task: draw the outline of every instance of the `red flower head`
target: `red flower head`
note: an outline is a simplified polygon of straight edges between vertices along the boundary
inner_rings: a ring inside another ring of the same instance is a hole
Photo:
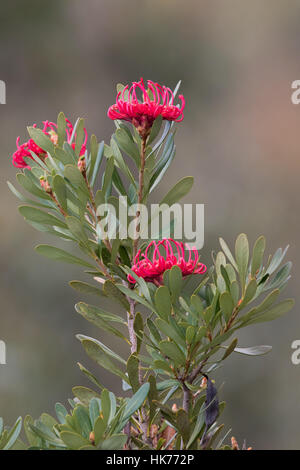
[[[43,149],[36,144],[32,138],[27,141],[21,145],[19,144],[20,140],[19,136],[16,141],[17,149],[12,158],[13,165],[18,168],[25,168],[30,169],[30,166],[24,161],[24,157],[28,157],[33,159],[31,152],[35,153],[40,159],[46,158],[47,154]],[[57,145],[57,141],[58,137],[57,132],[57,125],[54,123],[47,120],[43,122],[44,126],[42,130],[46,135],[48,135],[54,144]],[[73,131],[73,126],[70,121],[66,118],[66,140],[70,144]],[[79,155],[84,155],[86,149],[87,133],[85,129],[86,136]],[[73,142],[72,147],[74,150],[75,146],[75,142]],[[32,127],[36,127],[35,123]],[[74,137],[76,141],[76,134]]]
[[[177,266],[181,269],[183,277],[192,274],[204,274],[208,268],[205,265],[199,262],[199,255],[196,248],[191,248],[186,244],[170,239],[164,239],[158,242],[152,241],[147,247],[144,254],[141,255],[141,251],[140,249],[134,259],[134,263],[132,269],[136,274],[138,276],[144,278],[147,282],[152,282],[158,285],[162,284],[163,278],[163,273],[174,266]],[[128,275],[128,281],[133,284],[137,281],[130,275]],[[151,257],[148,257],[149,248],[153,248],[153,253]],[[185,247],[188,252],[188,260],[185,259]]]
[[[183,95],[178,95],[182,106],[174,105],[174,95],[170,88],[158,84],[148,80],[148,89],[146,89],[143,79],[138,82],[133,82],[130,89],[128,85],[121,91],[117,94],[116,103],[109,108],[108,113],[108,117],[113,120],[124,120],[130,122],[135,126],[142,137],[147,137],[155,119],[160,115],[166,120],[179,122],[183,120],[183,112],[185,105],[185,101]],[[137,91],[140,92],[142,100],[138,100]]]

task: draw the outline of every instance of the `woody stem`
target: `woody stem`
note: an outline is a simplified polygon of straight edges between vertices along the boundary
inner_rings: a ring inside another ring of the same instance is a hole
[[[144,180],[145,160],[146,154],[146,145],[147,137],[142,137],[140,156],[140,163],[139,178],[138,201],[138,209],[136,213],[136,224],[135,237],[133,245],[133,260],[137,253],[138,243],[138,239],[137,232],[138,234],[140,228],[140,224],[138,221],[138,219],[140,215],[140,204],[141,204],[143,200]]]
[[[131,345],[131,354],[137,353],[137,338],[136,334],[134,330],[135,308],[135,303],[131,298],[127,298],[129,302],[130,308],[127,314],[129,337]],[[147,413],[144,407],[142,407],[139,416],[139,420],[144,442],[148,443],[148,438],[147,434],[148,428],[148,418]],[[142,371],[139,363],[139,368],[138,377],[140,385],[142,385],[143,381]]]
[[[62,207],[56,198],[52,190],[51,191],[49,194],[51,198],[58,208],[61,214],[65,217],[67,217],[67,214]]]
[[[190,400],[190,390],[185,386],[187,385],[183,384],[183,402],[182,406],[184,410],[187,414],[189,412]]]
[[[128,327],[130,343],[131,343],[131,354],[137,352],[137,338],[134,329],[135,309],[135,303],[132,299],[128,299],[129,301],[130,308],[128,313],[127,314]]]

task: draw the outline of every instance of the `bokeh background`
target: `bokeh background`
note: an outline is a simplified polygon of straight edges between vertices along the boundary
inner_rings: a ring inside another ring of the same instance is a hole
[[[15,170],[10,163],[17,135],[25,138],[27,125],[47,119],[54,120],[62,109],[70,118],[85,117],[88,130],[107,141],[115,125],[105,117],[107,108],[114,101],[116,82],[128,83],[142,76],[174,87],[180,78],[187,103],[185,118],[177,132],[177,157],[160,191],[164,194],[183,174],[195,175],[195,187],[184,202],[203,202],[206,206],[204,261],[210,262],[210,249],[218,247],[218,237],[222,236],[232,245],[237,233],[246,232],[252,242],[261,234],[267,235],[269,253],[290,243],[289,258],[294,261],[293,278],[284,294],[299,298],[300,253],[299,246],[299,201],[300,107],[291,103],[291,82],[300,78],[300,3],[296,0],[251,1],[222,0],[83,0],[21,1],[12,0],[1,4],[0,27],[0,78],[7,84],[7,105],[0,105],[0,140],[1,144],[0,203],[1,242],[0,247],[0,338],[7,343],[7,365],[0,365],[0,413],[10,424],[17,416],[29,413],[36,417],[43,411],[52,412],[55,401],[65,402],[71,395],[71,386],[88,384],[75,364],[78,360],[93,369],[75,336],[79,332],[94,336],[100,334],[76,314],[72,305],[80,298],[68,287],[67,280],[82,278],[80,270],[39,257],[32,248],[37,244],[56,241],[28,226],[17,212],[17,202],[6,186],[6,180],[15,181]],[[221,395],[228,403],[224,421],[240,442],[244,439],[256,449],[300,449],[300,367],[291,363],[291,341],[300,338],[300,322],[297,303],[292,312],[276,322],[252,327],[240,336],[240,346],[271,344],[274,350],[267,356],[252,358],[236,355],[217,374],[218,385],[225,382]],[[98,377],[109,387],[119,388],[109,374],[97,369]]]

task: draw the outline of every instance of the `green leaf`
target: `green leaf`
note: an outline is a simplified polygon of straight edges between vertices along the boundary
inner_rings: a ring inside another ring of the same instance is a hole
[[[172,307],[170,293],[168,287],[164,286],[160,286],[156,291],[155,296],[155,303],[157,311],[157,312],[163,319],[167,320],[171,312]]]
[[[56,217],[37,208],[32,207],[28,206],[20,206],[19,211],[23,217],[27,220],[41,224],[43,224],[60,227],[63,228],[67,228],[66,224]]]
[[[31,427],[34,423],[33,419],[30,415],[26,415],[24,419],[24,429],[26,437],[30,445],[33,446],[37,445],[39,439],[38,437],[33,431]],[[1,434],[1,428],[0,430],[0,436]]]
[[[157,318],[155,321],[156,325],[160,331],[161,331],[168,337],[172,339],[178,344],[179,344],[185,348],[186,346],[185,341],[177,332],[173,327],[173,326],[168,323],[160,318]]]
[[[129,181],[136,187],[136,183],[134,178],[130,170],[126,164],[117,144],[115,140],[115,139],[112,138],[110,143],[112,152],[115,159],[116,166],[126,175]]]
[[[101,163],[103,157],[104,149],[104,141],[103,141],[99,144],[98,151],[94,166],[93,171],[91,175],[90,183],[92,187],[93,187],[96,181],[96,180]]]
[[[176,416],[176,427],[180,434],[185,444],[188,442],[190,434],[190,424],[189,420],[188,415],[183,409],[179,409]]]
[[[69,229],[72,234],[77,240],[79,243],[79,241],[86,246],[88,250],[90,250],[89,245],[89,241],[86,233],[83,226],[79,220],[75,217],[71,216],[69,216],[65,218]]]
[[[252,258],[251,267],[251,276],[254,277],[258,274],[257,273],[260,269],[262,264],[264,252],[265,251],[266,241],[264,236],[262,236],[257,239],[253,248]]]
[[[190,326],[187,327],[186,332],[186,342],[189,346],[190,345],[192,344],[195,337],[196,332],[196,328],[195,327],[190,325]]]
[[[287,299],[282,301],[278,304],[272,308],[248,321],[247,320],[247,325],[251,325],[252,324],[265,322],[274,320],[278,318],[289,311],[294,305],[294,303],[295,303],[293,299]]]
[[[126,367],[130,383],[132,387],[133,392],[135,392],[139,389],[140,385],[139,380],[139,360],[135,353],[129,356],[127,363],[127,367]]]
[[[129,311],[130,307],[128,302],[125,296],[124,295],[116,285],[111,281],[107,280],[104,284],[103,288],[104,292],[107,296],[112,298],[118,302],[126,311]]]
[[[199,295],[195,294],[194,293],[191,297],[191,304],[193,308],[197,314],[197,315],[202,316],[203,314],[204,309],[202,300],[200,299]]]
[[[97,386],[102,390],[104,388],[102,385],[94,375],[80,363],[78,361],[77,364],[81,372],[83,372],[92,383]]]
[[[128,438],[126,434],[115,434],[111,436],[106,438],[105,439],[98,447],[99,449],[104,450],[123,450]]]
[[[141,314],[139,313],[141,312],[137,312],[135,315],[134,324],[134,330],[136,334],[137,338],[137,353],[139,353],[142,342],[142,340],[144,329],[143,319]]]
[[[261,346],[256,346],[245,348],[235,348],[234,351],[241,354],[252,356],[257,356],[266,354],[272,350],[272,346],[264,345],[259,345]]]
[[[109,393],[107,389],[104,389],[101,394],[101,411],[105,422],[108,423],[109,418],[110,414],[111,404],[110,397]]]
[[[83,176],[79,169],[73,165],[66,165],[64,170],[64,174],[65,178],[69,180],[73,186],[74,188],[79,189],[85,194],[89,197],[89,191]]]
[[[249,253],[249,245],[247,237],[245,234],[240,234],[237,238],[235,246],[235,255],[241,282],[243,292],[244,292],[248,267]]]
[[[106,431],[107,423],[100,415],[96,420],[94,425],[95,441],[95,445],[98,446],[100,441],[103,439],[105,431]]]
[[[76,130],[76,137],[75,144],[75,148],[74,150],[77,157],[79,158],[79,157],[82,147],[85,138],[84,125],[84,119],[80,118],[82,119],[79,119]]]
[[[188,176],[183,178],[178,182],[176,184],[167,194],[160,203],[160,205],[162,204],[166,204],[170,206],[178,201],[186,195],[191,189],[193,185],[194,179],[192,176]]]
[[[257,288],[257,284],[255,279],[252,279],[248,284],[246,287],[246,288],[242,303],[241,303],[239,308],[241,309],[242,308],[250,302],[254,297],[256,293]]]
[[[274,272],[275,272],[281,263],[289,247],[288,245],[283,252],[281,248],[280,248],[276,251],[272,259],[271,260],[269,265],[266,271],[266,273],[270,275]]]
[[[108,348],[98,341],[94,339],[87,337],[83,335],[77,335],[77,337],[81,342],[83,346],[89,357],[95,361],[96,363],[128,382],[127,376],[112,362],[111,358],[119,360],[121,362],[126,364],[124,360],[119,356]]]
[[[77,312],[81,315],[88,321],[95,325],[99,328],[111,333],[129,343],[128,339],[117,329],[110,325],[108,322],[111,321],[120,323],[125,324],[125,321],[120,317],[116,315],[107,312],[98,307],[91,306],[81,302],[75,306]]]
[[[205,424],[205,416],[204,409],[203,410],[202,408],[198,414],[195,426],[192,433],[187,445],[187,449],[190,447],[199,435],[201,431]],[[203,409],[204,407],[204,405],[203,404]]]
[[[100,397],[100,395],[91,389],[81,386],[76,386],[72,388],[72,391],[75,397],[76,397],[85,405],[89,405],[90,402],[93,398]]]
[[[161,115],[157,117],[153,123],[149,137],[147,143],[149,145],[155,140],[159,133],[161,128],[162,122],[163,120]]]
[[[110,157],[108,161],[104,175],[104,177],[102,189],[103,193],[106,194],[108,190],[111,185],[113,172],[114,170],[114,157]]]
[[[227,322],[231,316],[234,307],[232,299],[230,294],[226,291],[227,292],[223,292],[220,296],[220,306],[225,318]]]
[[[22,428],[22,419],[23,418],[19,417],[13,427],[9,433],[7,437],[7,441],[4,447],[3,446],[3,450],[8,450],[15,444],[16,440],[17,440]]]
[[[171,293],[173,303],[174,302],[176,302],[180,294],[182,287],[182,274],[181,269],[177,266],[173,266],[170,271],[169,274],[169,286]]]
[[[136,302],[145,306],[152,311],[153,311],[153,306],[142,297],[138,295],[135,291],[124,286],[120,284],[117,284],[118,289],[122,292],[127,296],[131,298],[136,301]]]
[[[67,194],[66,185],[64,179],[64,178],[59,175],[56,175],[53,179],[52,186],[58,201],[64,210],[65,211],[67,211]]]
[[[123,271],[130,275],[134,278],[141,289],[141,291],[147,301],[150,303],[152,302],[151,297],[148,286],[144,279],[141,277],[140,277],[133,271],[127,266],[122,266]]]
[[[92,431],[92,427],[87,407],[80,404],[75,407],[73,414],[75,417],[80,428],[81,433],[85,438],[89,439],[90,432]]]
[[[237,281],[232,281],[230,285],[230,293],[233,300],[234,304],[237,304],[239,300],[240,296],[240,290],[239,285]]]
[[[227,347],[225,352],[221,360],[225,360],[235,349],[238,342],[238,339],[236,338],[234,338],[228,347]]]
[[[90,140],[90,157],[88,166],[88,170],[89,180],[91,176],[93,172],[93,171],[97,156],[99,144],[98,144],[96,136],[93,134],[92,133]]]
[[[29,135],[33,139],[35,143],[45,151],[50,153],[50,154],[54,155],[55,149],[54,145],[49,137],[40,129],[38,129],[34,127],[27,127]]]
[[[17,198],[23,202],[28,203],[26,204],[34,205],[38,207],[42,207],[47,209],[54,208],[54,206],[52,202],[44,200],[44,201],[37,202],[36,200],[32,200],[23,196],[8,180],[7,182],[8,186],[11,191]]]
[[[147,382],[142,385],[139,389],[128,401],[125,408],[121,425],[120,424],[117,428],[118,431],[122,429],[128,420],[141,406],[145,400],[148,394],[150,388],[150,384]]]
[[[28,176],[23,173],[17,173],[16,178],[19,184],[27,191],[35,196],[44,200],[49,200],[50,198],[48,194],[40,188],[36,186],[33,182]],[[12,189],[11,186],[10,189]]]
[[[66,139],[66,120],[65,116],[63,112],[61,112],[58,114],[57,123],[58,142],[58,146],[61,147]]]
[[[35,249],[38,253],[49,258],[54,260],[66,262],[70,264],[76,264],[90,268],[94,269],[94,266],[87,262],[61,249],[48,245],[38,245]]]
[[[92,285],[85,282],[74,280],[75,281],[70,281],[69,284],[73,289],[85,294],[89,294],[96,295],[102,297],[106,297],[106,296],[100,288]]]
[[[150,385],[148,396],[149,408],[149,421],[151,425],[151,423],[156,413],[156,406],[153,401],[158,399],[158,393],[156,385],[156,380],[154,375],[150,375],[148,379],[148,381]]]
[[[118,128],[120,129],[117,129],[115,134],[117,142],[119,146],[128,156],[132,158],[138,168],[140,165],[140,156],[138,148],[133,140],[132,140],[124,129]]]
[[[248,321],[251,317],[257,314],[269,309],[273,304],[276,300],[279,294],[279,289],[275,289],[277,290],[272,291],[258,306],[253,308],[245,315],[241,317],[238,321],[238,323],[244,323]]]
[[[177,367],[180,367],[185,365],[185,357],[181,350],[180,350],[176,344],[167,340],[164,340],[159,343],[159,348],[162,353],[166,356],[172,360]]]
[[[288,262],[281,268],[269,284],[268,289],[280,288],[288,279],[292,267],[292,263]]]
[[[71,449],[76,450],[83,446],[90,445],[90,441],[89,440],[84,438],[78,434],[68,431],[61,431],[60,436],[63,441],[67,446],[67,447]]]
[[[228,246],[225,241],[221,238],[219,238],[219,242],[223,251],[227,257],[232,266],[238,271],[238,267],[234,258]]]
[[[66,417],[68,413],[65,407],[60,403],[56,403],[55,406],[55,410],[58,421],[62,424],[64,424],[66,421]]]
[[[171,367],[166,360],[155,360],[154,363],[155,368],[160,372],[161,370],[165,372],[169,375],[174,376],[174,372]]]
[[[101,400],[98,398],[93,398],[90,400],[89,407],[89,414],[91,422],[92,427],[94,428],[97,420],[100,415],[101,409]]]
[[[161,341],[161,337],[156,327],[150,318],[148,318],[147,321],[147,326],[150,332],[153,337],[154,341],[158,342]]]
[[[163,155],[158,164],[155,168],[155,170],[150,180],[150,191],[151,193],[160,182],[164,176],[167,170],[171,164],[174,158],[175,154],[175,146],[172,140],[172,145],[169,146],[169,150],[165,153]],[[171,137],[173,140],[173,135]]]
[[[57,438],[57,437],[45,424],[40,421],[35,421],[34,425],[30,424],[29,424],[31,429],[36,435],[50,444],[55,446],[65,448],[64,444],[61,439]]]

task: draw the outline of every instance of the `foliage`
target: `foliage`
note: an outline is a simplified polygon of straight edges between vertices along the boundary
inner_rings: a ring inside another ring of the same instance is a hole
[[[75,147],[65,141],[65,116],[60,112],[57,122],[57,144],[37,128],[28,128],[29,134],[39,146],[47,152],[47,158],[42,159],[33,153],[26,161],[30,166],[17,174],[17,181],[30,196],[24,196],[9,182],[10,189],[22,202],[19,211],[26,221],[39,231],[49,233],[61,239],[60,246],[40,245],[36,247],[37,252],[52,259],[82,266],[90,279],[85,282],[75,280],[70,282],[71,287],[82,293],[94,296],[94,304],[79,302],[75,310],[102,331],[102,339],[111,333],[128,346],[128,358],[123,358],[101,341],[80,334],[78,338],[86,352],[98,365],[116,375],[131,398],[117,397],[106,389],[93,374],[79,363],[80,370],[90,379],[97,391],[83,387],[74,387],[69,411],[61,404],[56,404],[56,419],[44,413],[36,421],[28,415],[24,420],[24,428],[28,444],[22,444],[18,437],[21,425],[20,418],[9,433],[0,421],[0,449],[27,447],[34,449],[120,449],[124,448],[191,449],[227,448],[219,435],[224,427],[216,423],[226,405],[217,398],[217,387],[211,378],[212,373],[233,353],[256,355],[264,354],[270,350],[270,346],[238,347],[238,330],[247,326],[276,319],[292,308],[292,299],[277,301],[290,276],[291,263],[282,264],[286,251],[279,250],[265,261],[265,237],[259,237],[250,251],[246,234],[238,235],[233,252],[221,238],[220,250],[213,254],[213,264],[204,276],[196,275],[183,276],[178,265],[164,272],[163,283],[156,285],[137,276],[130,268],[138,247],[144,249],[145,243],[120,238],[112,239],[102,237],[104,220],[97,212],[99,204],[110,203],[117,209],[117,222],[121,224],[121,215],[118,211],[119,196],[127,196],[129,203],[147,203],[149,196],[161,182],[175,156],[174,123],[156,118],[149,135],[141,137],[136,128],[115,120],[116,129],[109,144],[99,143],[93,134],[83,160],[79,155],[84,138],[84,120],[79,119],[74,128]],[[169,190],[159,203],[173,205],[189,192],[194,178],[185,177]],[[104,310],[101,305],[102,298],[109,298],[118,308],[118,314]],[[134,287],[127,282],[128,274],[137,280]],[[76,245],[78,253],[71,248],[60,247],[66,245]],[[41,181],[50,183],[47,192]]]

